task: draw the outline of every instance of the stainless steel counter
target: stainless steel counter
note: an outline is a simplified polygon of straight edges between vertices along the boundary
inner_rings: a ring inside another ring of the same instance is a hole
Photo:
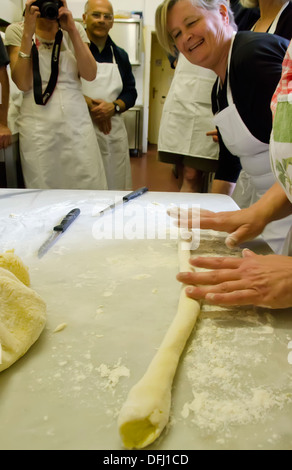
[[[175,278],[178,269],[177,246],[172,223],[165,213],[167,207],[172,204],[187,206],[197,204],[212,210],[233,210],[236,206],[230,197],[207,194],[159,193],[150,192],[99,219],[96,212],[115,200],[115,192],[41,190],[0,190],[0,252],[13,248],[29,268],[32,287],[46,300],[48,313],[47,326],[37,342],[24,357],[0,375],[0,449],[122,449],[117,427],[117,416],[129,390],[144,373],[176,312],[180,287]],[[205,305],[181,359],[173,387],[171,418],[166,430],[148,450],[225,449],[292,449],[292,359],[292,310],[274,311],[253,308],[223,309]],[[62,217],[74,207],[81,208],[81,214],[49,252],[40,260],[35,256],[39,247]],[[196,252],[204,255],[225,254],[224,235],[210,231],[201,231],[201,244]],[[258,252],[265,252],[266,248],[260,240],[253,245]],[[55,332],[62,323],[65,328]]]

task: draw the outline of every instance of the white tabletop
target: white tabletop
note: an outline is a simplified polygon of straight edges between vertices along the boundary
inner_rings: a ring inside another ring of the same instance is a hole
[[[173,204],[183,207],[198,205],[211,210],[235,210],[236,206],[230,197],[217,195],[149,192],[99,219],[97,212],[125,194],[106,191],[66,191],[0,190],[0,253],[13,248],[29,268],[32,288],[40,294],[47,303],[47,325],[40,338],[24,357],[0,375],[0,449],[94,449],[123,450],[117,427],[117,416],[129,390],[143,375],[176,312],[180,286],[175,277],[178,270],[177,247],[172,223],[166,214],[166,208]],[[223,449],[292,449],[291,407],[292,363],[292,312],[248,308],[226,309],[204,306],[180,362],[173,386],[171,418],[167,428],[149,450]],[[82,213],[43,258],[38,260],[37,250],[63,216],[77,206]],[[201,231],[201,245],[195,252],[205,255],[226,254],[224,235],[210,231]],[[266,250],[260,241],[254,247],[259,253]],[[58,333],[54,330],[63,323],[67,326]]]

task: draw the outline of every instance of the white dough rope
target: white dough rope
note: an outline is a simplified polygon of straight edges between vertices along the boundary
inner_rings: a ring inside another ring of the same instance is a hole
[[[140,381],[131,389],[119,415],[118,422],[119,432],[124,445],[128,449],[140,449],[147,446],[157,439],[165,427],[169,419],[171,400],[172,384],[178,366],[179,360],[188,339],[194,327],[200,312],[200,303],[186,296],[185,290],[186,286],[182,285],[177,312],[158,350]],[[181,271],[193,271],[189,263],[191,242],[180,239],[178,246],[179,267]]]

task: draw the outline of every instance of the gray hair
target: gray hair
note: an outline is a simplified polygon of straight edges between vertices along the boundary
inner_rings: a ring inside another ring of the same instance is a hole
[[[255,8],[259,7],[259,0],[240,0],[241,5],[246,8]]]
[[[167,17],[169,12],[177,2],[181,0],[164,0],[157,8],[155,16],[155,23],[158,40],[167,53],[175,55],[176,51],[175,45],[172,36],[168,33],[167,22]],[[217,11],[220,5],[225,5],[228,11],[229,23],[233,28],[234,30],[238,30],[234,20],[233,12],[231,9],[229,0],[189,0],[192,5],[196,7],[202,8],[211,11]]]

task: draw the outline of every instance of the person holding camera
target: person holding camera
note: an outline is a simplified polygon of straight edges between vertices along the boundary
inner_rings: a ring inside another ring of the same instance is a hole
[[[108,189],[101,155],[90,116],[81,89],[81,79],[94,80],[97,69],[96,63],[89,49],[87,36],[82,26],[75,22],[65,0],[26,0],[23,22],[10,24],[6,29],[5,40],[9,53],[12,79],[24,95],[18,119],[20,151],[23,174],[26,187],[40,189]]]

